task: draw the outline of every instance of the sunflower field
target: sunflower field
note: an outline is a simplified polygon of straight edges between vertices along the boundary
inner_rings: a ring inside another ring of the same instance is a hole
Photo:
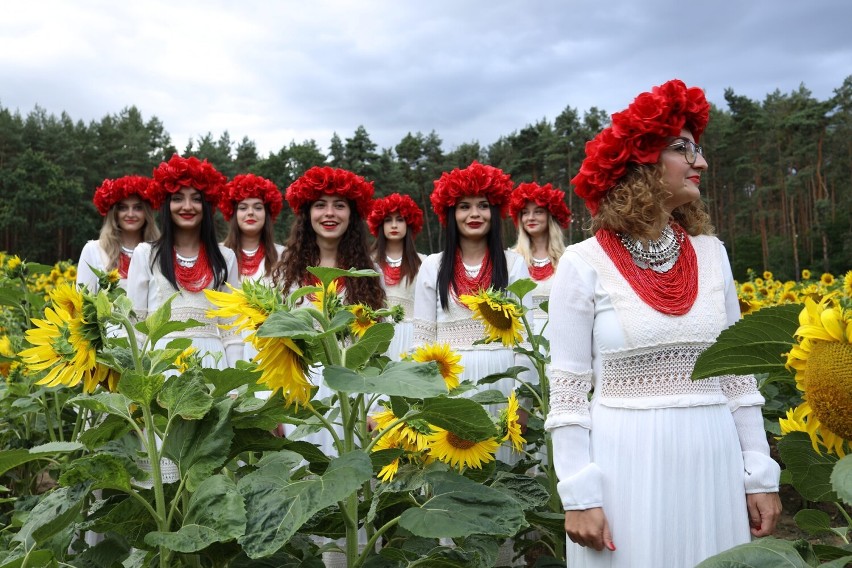
[[[480,379],[480,386],[511,376],[518,387],[508,398],[493,389],[466,396],[476,385],[461,380],[461,358],[448,345],[426,345],[396,363],[383,356],[401,313],[341,304],[335,285],[340,277],[370,277],[374,272],[312,269],[318,283],[285,296],[260,284],[208,295],[216,315],[227,319],[258,352],[254,360],[225,370],[205,368],[186,338],[157,344],[168,333],[197,325],[170,320],[170,303],[138,322],[114,275],[102,273],[99,293],[75,289],[76,267],[66,261],[48,267],[0,253],[0,452],[0,568],[31,566],[128,567],[362,566],[366,568],[417,566],[492,567],[508,545],[517,565],[564,566],[563,515],[557,493],[550,441],[542,426],[548,410],[548,341],[532,332],[522,300],[535,284],[519,281],[505,293],[490,290],[462,298],[487,330],[483,342],[499,341],[528,357],[539,381],[530,381],[523,366]],[[803,531],[840,538],[840,546],[765,538],[710,558],[700,566],[720,567],[739,562],[754,566],[841,566],[851,559],[849,507],[852,497],[852,271],[840,276],[803,272],[798,282],[779,282],[768,271],[737,283],[743,318],[700,358],[693,378],[730,373],[756,373],[767,401],[763,416],[786,468],[782,478],[808,502],[837,507],[838,515],[830,516],[821,508],[804,508],[794,519]],[[305,438],[323,431],[330,441],[326,452]],[[509,448],[512,464],[497,458],[499,448]],[[322,383],[331,395],[318,395]]]

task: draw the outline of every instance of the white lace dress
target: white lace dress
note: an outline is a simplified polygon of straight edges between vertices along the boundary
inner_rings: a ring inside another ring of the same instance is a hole
[[[411,350],[413,339],[413,334],[415,278],[410,280],[404,279],[394,286],[385,286],[388,307],[399,305],[404,309],[404,320],[394,325],[394,337],[387,351],[387,355],[391,360],[398,361],[403,353],[407,353]],[[422,263],[427,256],[418,253]]]
[[[713,236],[690,237],[698,257],[699,289],[694,306],[685,316],[667,316],[646,305],[634,292],[594,238],[569,247],[560,262],[553,283],[548,334],[551,341],[551,412],[545,426],[553,434],[559,493],[566,511],[604,507],[617,551],[599,552],[568,542],[568,567],[690,568],[711,555],[750,540],[745,494],[777,491],[780,467],[770,459],[759,406],[764,402],[753,377],[725,376],[693,382],[689,378],[696,358],[723,330],[739,318],[737,298],[724,246]],[[591,403],[586,396],[593,389]]]
[[[177,294],[171,305],[171,319],[175,321],[197,320],[205,325],[182,331],[168,334],[157,343],[156,348],[164,347],[170,340],[179,337],[189,337],[193,345],[200,353],[205,354],[202,362],[205,366],[223,369],[233,365],[236,360],[242,357],[243,347],[242,338],[231,331],[223,331],[218,325],[224,321],[207,317],[206,312],[213,307],[202,291],[194,293],[183,289],[176,291],[156,266],[152,267],[151,262],[152,247],[150,243],[140,243],[135,250],[128,271],[127,292],[139,320],[144,319],[152,312],[164,304],[172,295]],[[240,285],[235,255],[230,249],[220,246],[220,250],[225,259],[228,270],[226,282],[237,289]],[[228,291],[227,286],[222,285],[219,291]],[[214,355],[220,355],[217,359]]]

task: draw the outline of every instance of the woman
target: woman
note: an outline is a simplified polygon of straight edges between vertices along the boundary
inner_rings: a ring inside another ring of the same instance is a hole
[[[130,260],[137,245],[141,242],[151,242],[159,237],[159,232],[156,226],[151,207],[145,196],[150,180],[146,177],[130,175],[112,180],[107,178],[96,190],[93,201],[104,220],[98,240],[89,241],[83,248],[77,270],[77,286],[85,285],[94,294],[99,290],[98,278],[92,269],[107,272],[118,270],[120,279],[119,285],[125,289]]]
[[[318,284],[316,278],[307,271],[308,267],[320,266],[347,269],[377,269],[370,256],[366,238],[367,230],[364,220],[369,216],[374,190],[372,183],[349,171],[328,167],[313,167],[287,188],[286,197],[295,217],[284,251],[273,270],[273,281],[287,294],[302,286]],[[378,278],[344,278],[337,284],[337,291],[345,304],[363,304],[377,310],[385,304],[385,293]],[[308,437],[308,441],[319,445],[326,455],[337,455],[332,436],[327,430]],[[312,373],[313,383],[320,386],[315,398],[322,400],[331,398],[336,393],[325,385],[320,367],[314,367]]]
[[[219,321],[208,318],[205,313],[213,307],[202,292],[206,288],[227,291],[226,283],[239,288],[236,256],[231,250],[217,243],[213,218],[214,208],[225,185],[225,177],[206,161],[174,155],[168,162],[161,163],[154,171],[148,194],[152,205],[160,209],[161,237],[151,244],[142,242],[136,249],[128,274],[128,293],[138,318],[143,319],[178,292],[171,305],[171,318],[178,321],[197,320],[205,325],[167,334],[156,346],[161,347],[176,337],[189,337],[197,351],[203,355],[202,364],[209,367],[226,368],[242,357],[243,343],[240,337],[230,332],[222,332],[218,326]]]
[[[388,196],[374,201],[368,224],[370,231],[376,239],[373,251],[374,260],[382,270],[388,306],[402,306],[404,313],[404,320],[395,324],[394,337],[386,354],[393,360],[399,360],[401,354],[408,352],[411,346],[413,331],[414,284],[422,262],[425,257],[415,250],[415,238],[423,226],[423,213],[410,196],[394,193]]]
[[[541,334],[547,321],[547,313],[540,308],[541,303],[549,299],[552,277],[565,248],[563,232],[570,222],[571,213],[564,200],[565,193],[554,188],[549,184],[541,186],[536,183],[523,183],[518,185],[512,193],[510,201],[510,213],[515,224],[518,228],[518,239],[514,250],[525,259],[531,278],[538,284],[532,293],[534,333]]]
[[[528,358],[524,356],[515,357],[514,351],[500,342],[476,343],[487,336],[482,321],[473,319],[473,312],[459,300],[462,295],[473,295],[490,288],[504,290],[509,284],[529,276],[525,262],[518,254],[504,250],[501,219],[506,215],[513,185],[509,176],[497,168],[474,161],[469,167],[442,174],[430,198],[433,208],[445,230],[445,251],[427,257],[420,269],[415,288],[414,325],[414,347],[432,343],[448,344],[461,355],[461,365],[465,368],[460,379],[475,382],[488,375],[504,371],[515,365],[530,366]],[[515,387],[515,381],[507,378],[488,386],[499,390],[507,397]],[[507,462],[514,461],[505,447],[497,456]]]
[[[566,525],[569,567],[691,567],[720,551],[773,532],[780,509],[778,496],[779,466],[770,458],[761,413],[762,399],[753,377],[726,376],[694,382],[689,379],[696,357],[740,314],[729,263],[722,243],[716,239],[700,197],[700,178],[708,165],[697,142],[709,119],[709,106],[702,91],[674,79],[641,95],[624,111],[613,115],[611,124],[586,145],[586,158],[572,183],[592,214],[594,237],[568,248],[557,269],[551,294],[551,411],[545,427],[552,432],[559,492],[566,512]],[[587,397],[591,387],[595,392],[590,404]]]
[[[271,181],[253,174],[236,175],[226,186],[218,207],[229,224],[229,230],[223,244],[235,254],[238,264],[240,281],[250,280],[255,281],[259,280],[272,284],[272,268],[283,250],[283,246],[274,242],[274,222],[283,208],[283,197],[277,186]]]

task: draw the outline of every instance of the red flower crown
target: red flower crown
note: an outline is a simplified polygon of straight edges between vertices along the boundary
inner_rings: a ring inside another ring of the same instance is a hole
[[[510,176],[496,167],[481,164],[474,160],[466,169],[455,169],[450,172],[444,172],[440,178],[434,182],[434,190],[431,195],[430,199],[434,211],[437,215],[442,226],[446,226],[448,208],[455,205],[460,199],[470,196],[484,196],[488,199],[489,203],[500,207],[500,214],[504,219],[508,212],[508,202],[513,186]]]
[[[225,186],[226,178],[211,165],[206,159],[202,161],[194,157],[184,158],[175,153],[168,162],[162,162],[153,172],[153,180],[149,186],[148,195],[153,207],[159,209],[168,194],[175,193],[184,187],[190,187],[200,191],[208,202],[217,205],[220,196]]]
[[[552,187],[549,183],[543,186],[533,183],[520,183],[512,193],[509,205],[511,215],[516,226],[518,225],[521,212],[529,201],[533,201],[539,206],[546,208],[555,221],[564,229],[570,224],[571,212],[565,202],[565,193]]]
[[[383,223],[385,218],[394,212],[398,212],[405,220],[408,229],[414,237],[422,230],[424,217],[422,211],[410,196],[397,193],[393,193],[385,197],[378,199],[373,202],[372,210],[367,221],[370,232],[373,236],[377,236],[380,228]]]
[[[286,191],[286,198],[291,208],[298,214],[303,205],[317,200],[323,195],[337,195],[355,202],[358,212],[362,219],[367,219],[370,213],[374,189],[373,182],[368,182],[364,178],[344,169],[314,166],[308,170],[288,187]]]
[[[575,186],[575,193],[584,200],[589,210],[594,216],[603,197],[628,171],[631,164],[647,165],[656,163],[669,138],[679,136],[682,129],[689,129],[697,143],[708,122],[710,106],[702,90],[695,87],[688,88],[681,80],[674,79],[637,96],[627,109],[612,115],[611,126],[603,130],[585,146],[586,155],[579,172],[571,181]]]
[[[279,189],[272,181],[254,174],[239,174],[227,183],[218,205],[226,221],[230,220],[234,213],[236,204],[248,198],[257,198],[267,205],[272,219],[276,218],[283,208],[283,197]]]
[[[105,179],[101,185],[96,189],[93,199],[94,204],[102,216],[106,215],[113,205],[126,198],[133,195],[139,196],[143,201],[149,201],[148,192],[148,187],[151,180],[143,176],[133,175],[128,175],[114,180],[110,179]]]

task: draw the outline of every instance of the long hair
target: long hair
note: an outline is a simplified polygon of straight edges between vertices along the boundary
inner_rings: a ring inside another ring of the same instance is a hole
[[[301,208],[295,218],[285,245],[285,249],[272,271],[273,282],[286,293],[295,287],[304,285],[308,276],[307,267],[318,266],[320,262],[320,251],[317,242],[317,235],[310,223],[310,208],[313,203],[306,203]],[[367,228],[352,200],[347,200],[350,210],[350,217],[348,227],[339,241],[336,265],[341,268],[374,269],[374,264],[370,256],[367,241]],[[344,278],[346,304],[365,304],[374,309],[383,308],[385,301],[385,292],[378,278]]]
[[[180,289],[176,279],[173,254],[175,229],[171,216],[170,206],[171,196],[167,196],[160,208],[161,236],[154,242],[151,263],[152,269],[157,262],[161,272],[176,290]],[[202,220],[200,228],[200,241],[204,246],[213,274],[213,288],[218,289],[227,279],[227,264],[219,248],[216,237],[213,216],[213,207],[206,199],[202,199]]]
[[[413,282],[416,278],[422,261],[416,250],[415,245],[414,238],[411,231],[407,229],[403,242],[403,250],[400,274],[401,280],[407,285]],[[387,264],[386,258],[387,240],[385,236],[383,228],[379,227],[373,249],[376,262],[384,269]]]
[[[548,241],[547,252],[554,269],[558,266],[558,262],[565,250],[564,234],[558,223],[554,220],[553,216],[547,213],[548,233]],[[532,247],[530,238],[522,223],[519,220],[517,241],[514,250],[523,257],[528,266],[532,264]]]
[[[274,264],[278,261],[277,252],[274,241],[274,222],[271,215],[269,205],[264,203],[265,214],[265,220],[260,235],[260,244],[264,252],[265,276],[270,276]],[[231,249],[235,253],[238,263],[238,268],[242,269],[242,238],[241,231],[238,224],[236,211],[229,220],[229,230],[227,235],[223,242],[224,246]]]
[[[445,231],[445,245],[438,273],[437,284],[442,308],[447,312],[449,303],[449,291],[452,286],[452,291],[457,292],[457,285],[454,278],[456,252],[460,245],[460,239],[455,218],[455,206],[450,206],[447,212],[447,223]],[[490,205],[491,213],[491,223],[490,230],[487,236],[487,246],[492,265],[491,286],[497,289],[505,289],[508,284],[508,269],[504,251],[502,235],[502,221],[500,215],[500,207],[496,205]]]
[[[591,228],[593,233],[601,229],[606,229],[619,233],[625,233],[641,239],[650,239],[664,214],[664,203],[670,194],[665,188],[664,176],[665,168],[661,163],[651,165],[636,166],[621,179],[617,185],[604,196],[599,205],[598,213],[591,219]],[[689,234],[693,236],[701,234],[713,235],[715,231],[703,200],[699,199],[680,206],[671,213],[675,221]]]
[[[108,210],[99,234],[98,242],[108,259],[105,271],[110,271],[118,267],[121,250],[121,237],[122,231],[118,222],[118,202]],[[152,242],[159,238],[160,233],[157,227],[152,208],[146,200],[141,200],[145,222],[142,229],[142,242]]]

